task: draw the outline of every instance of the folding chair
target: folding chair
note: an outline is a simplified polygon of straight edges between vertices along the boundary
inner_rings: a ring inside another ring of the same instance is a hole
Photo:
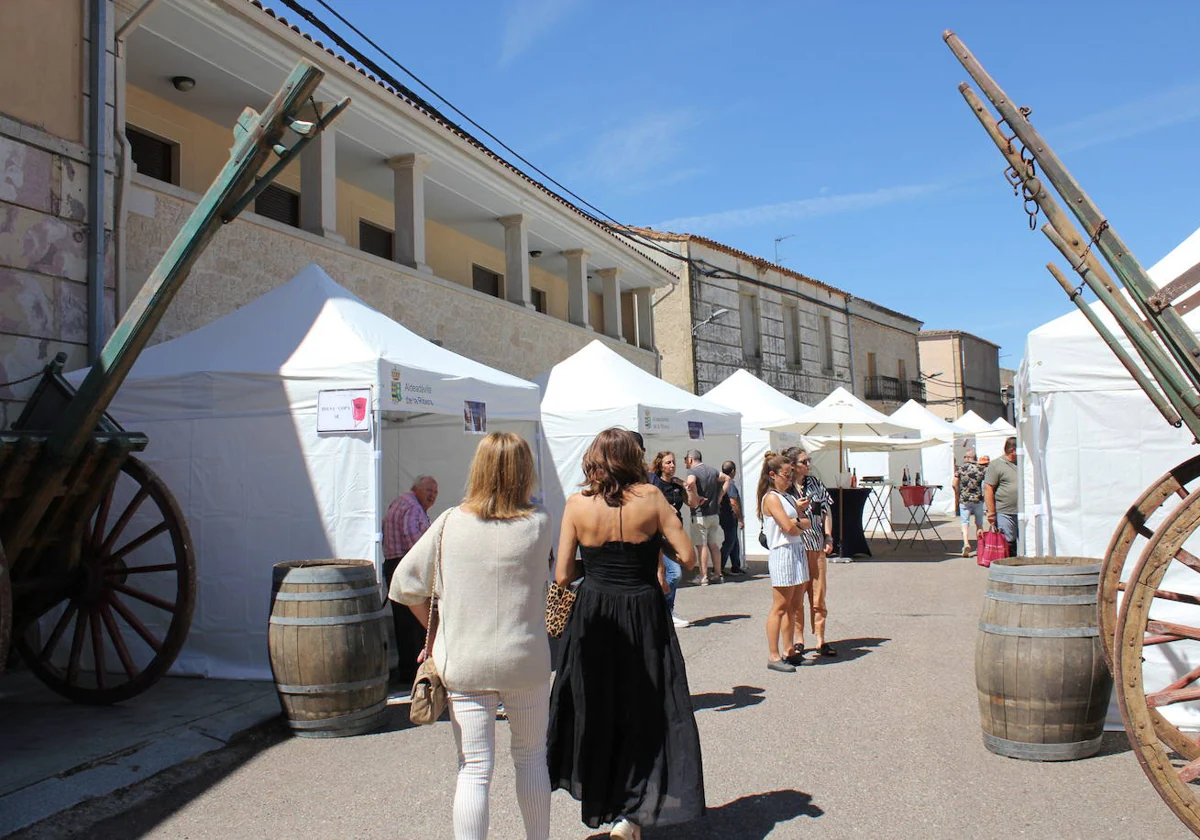
[[[914,546],[918,538],[926,542],[932,541],[925,534],[926,529],[931,530],[944,549],[948,551],[948,546],[937,531],[927,513],[939,486],[903,485],[900,490],[903,501],[909,516],[909,522],[905,524],[904,529],[898,537],[898,546],[902,545],[910,530],[914,531],[908,545]]]
[[[868,498],[867,514],[865,518],[864,531],[868,537],[873,539],[877,538],[877,534],[881,531],[884,539],[890,545],[895,537],[895,533],[890,521],[890,501],[893,485],[881,477],[875,478],[865,478],[859,482],[859,486],[874,491]]]

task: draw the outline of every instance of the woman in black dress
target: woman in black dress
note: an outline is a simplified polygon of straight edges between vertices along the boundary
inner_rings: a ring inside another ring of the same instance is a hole
[[[584,490],[566,501],[555,578],[564,587],[577,578],[576,550],[582,555],[583,577],[561,644],[561,656],[551,695],[548,760],[552,788],[567,789],[581,804],[581,819],[590,828],[615,822],[611,836],[625,840],[641,837],[641,826],[680,823],[702,816],[705,809],[700,746],[683,659],[657,578],[658,557],[664,542],[687,570],[695,566],[694,550],[674,510],[659,491],[647,483],[642,449],[628,431],[612,428],[600,433],[583,458]]]

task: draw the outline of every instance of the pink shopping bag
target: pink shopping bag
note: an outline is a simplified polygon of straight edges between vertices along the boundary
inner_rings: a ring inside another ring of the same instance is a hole
[[[977,565],[989,568],[992,562],[1008,557],[1008,542],[1004,535],[998,530],[990,530],[988,531],[980,531],[977,536]]]

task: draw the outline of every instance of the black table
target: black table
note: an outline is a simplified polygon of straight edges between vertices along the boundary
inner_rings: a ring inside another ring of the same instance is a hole
[[[858,555],[872,556],[869,545],[863,531],[863,516],[865,505],[872,492],[872,488],[828,488],[833,501],[832,519],[834,542],[834,556],[851,557]]]

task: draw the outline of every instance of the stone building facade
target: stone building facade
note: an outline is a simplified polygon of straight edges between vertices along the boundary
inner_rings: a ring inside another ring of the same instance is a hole
[[[954,420],[970,409],[990,423],[1007,413],[1001,395],[999,359],[999,345],[964,331],[952,330],[930,330],[920,332],[919,341],[921,374],[926,386],[928,408],[943,419]]]
[[[129,304],[197,201],[227,161],[234,123],[245,106],[261,110],[299,60],[308,60],[327,74],[313,101],[319,111],[348,95],[351,107],[276,179],[272,189],[217,235],[168,310],[152,341],[161,341],[208,323],[269,290],[312,261],[377,309],[445,347],[521,377],[534,377],[593,340],[600,339],[644,369],[658,372],[650,296],[676,280],[667,268],[497,156],[401,86],[371,76],[343,54],[327,48],[253,0],[160,0],[128,26],[132,13],[148,5],[136,0],[42,0],[8,9],[0,36],[0,65],[11,80],[28,76],[21,66],[49,67],[36,85],[10,84],[0,95],[0,383],[35,373],[61,348],[69,351],[71,369],[87,363],[87,109],[87,17],[94,1],[104,3],[108,21],[108,176],[105,205],[107,251],[103,269],[107,329]],[[0,388],[0,428],[13,420],[34,384]],[[36,58],[61,55],[61,65]]]
[[[886,308],[862,298],[851,297],[848,302],[856,394],[869,405],[889,415],[910,399],[924,404],[927,396],[920,371],[917,337],[923,323],[912,317]]]
[[[674,267],[679,283],[655,294],[654,304],[656,333],[662,360],[662,377],[673,384],[702,395],[738,369],[746,369],[781,392],[812,406],[840,385],[883,410],[894,410],[904,400],[876,399],[870,390],[879,383],[867,381],[868,362],[877,366],[877,377],[895,370],[912,371],[912,378],[919,381],[916,336],[922,322],[856,297],[807,276],[701,236],[637,229],[634,234],[646,243],[679,255]],[[903,393],[919,399],[919,391],[909,383]],[[658,260],[671,261],[666,255],[652,251]]]

